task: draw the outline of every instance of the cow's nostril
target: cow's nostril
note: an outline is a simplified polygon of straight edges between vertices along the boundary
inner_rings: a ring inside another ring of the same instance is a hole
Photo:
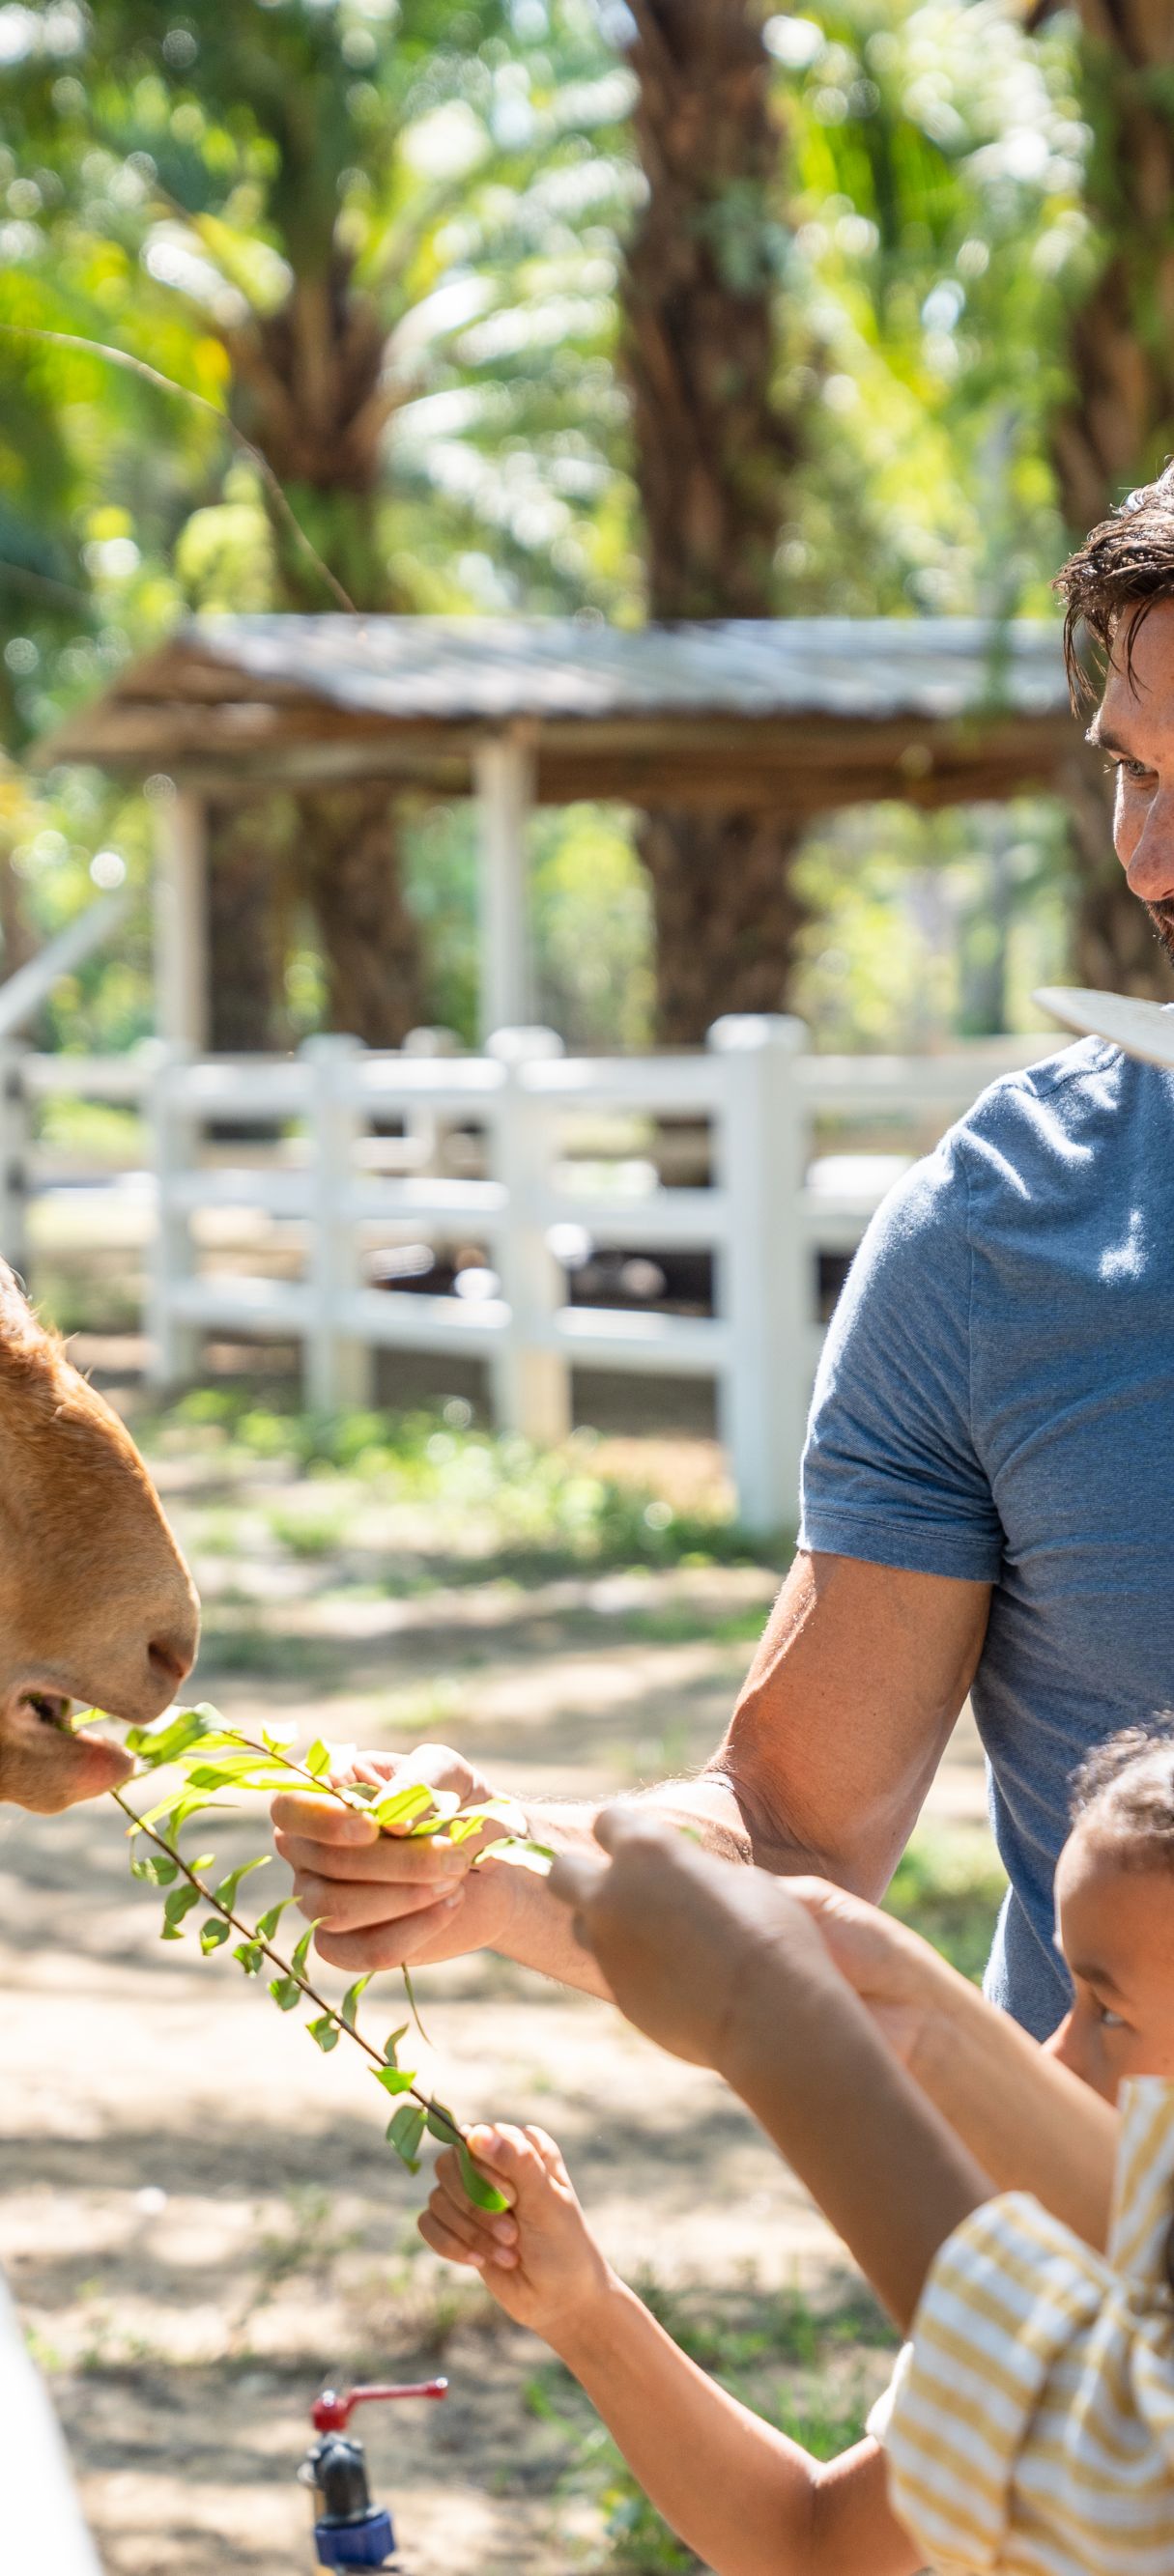
[[[170,1684],[182,1682],[191,1667],[192,1655],[177,1639],[154,1639],[148,1646],[148,1661],[154,1674]]]

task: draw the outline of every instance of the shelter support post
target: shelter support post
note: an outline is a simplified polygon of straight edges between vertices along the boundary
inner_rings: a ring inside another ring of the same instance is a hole
[[[497,1425],[539,1445],[556,1444],[568,1437],[572,1422],[570,1372],[567,1359],[555,1343],[556,1319],[565,1299],[561,1274],[547,1243],[543,1207],[550,1194],[556,1144],[555,1111],[527,1083],[527,1064],[563,1053],[556,1033],[536,1027],[500,1031],[488,1050],[506,1065],[506,1083],[496,1108],[493,1174],[504,1186],[511,1219],[501,1237],[497,1253],[502,1292],[510,1310],[511,1328],[491,1361],[494,1414]]]
[[[170,1045],[200,1053],[206,1049],[208,1038],[208,962],[206,816],[204,801],[185,789],[165,798],[156,809],[155,977],[157,1034]]]
[[[709,1031],[708,1045],[724,1059],[724,1104],[717,1126],[717,1168],[730,1200],[730,1234],[717,1253],[719,1311],[729,1330],[733,1355],[719,1382],[719,1427],[732,1464],[740,1519],[754,1534],[767,1535],[798,1526],[800,1468],[810,1393],[809,1362],[812,1345],[812,1250],[801,1219],[807,1160],[806,1114],[797,1074],[808,1036],[802,1021],[781,1015],[723,1017]]]
[[[527,878],[526,829],[534,798],[534,762],[529,746],[515,735],[505,734],[482,742],[473,757],[480,844],[480,1029],[483,1042],[498,1030],[527,1027],[534,1019]]]

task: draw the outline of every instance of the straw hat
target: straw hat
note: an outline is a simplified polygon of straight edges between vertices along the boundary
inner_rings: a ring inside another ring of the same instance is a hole
[[[1036,990],[1033,1000],[1075,1035],[1102,1037],[1136,1059],[1174,1069],[1174,1007],[1108,992],[1071,988],[1049,987]]]

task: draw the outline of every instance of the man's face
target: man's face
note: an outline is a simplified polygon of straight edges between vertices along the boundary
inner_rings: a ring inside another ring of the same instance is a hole
[[[1110,669],[1101,707],[1089,731],[1088,740],[1104,752],[1115,774],[1114,846],[1132,892],[1146,905],[1167,953],[1174,959],[1174,601],[1162,601],[1135,631],[1132,677],[1126,671],[1126,636],[1122,632]]]

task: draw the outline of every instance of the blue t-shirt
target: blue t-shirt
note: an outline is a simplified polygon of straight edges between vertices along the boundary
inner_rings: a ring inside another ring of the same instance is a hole
[[[1053,1944],[1053,1873],[1065,1837],[1070,1776],[1091,1745],[1174,1704],[1174,1077],[1092,1039],[994,1086],[885,1201],[860,1248],[832,1323],[817,1380],[803,1471],[802,1546],[895,1567],[992,1582],[991,1618],[971,1698],[988,1761],[993,1827],[1010,1883],[988,1971],[987,1992],[1042,2038],[1067,2010],[1068,1986]]]

